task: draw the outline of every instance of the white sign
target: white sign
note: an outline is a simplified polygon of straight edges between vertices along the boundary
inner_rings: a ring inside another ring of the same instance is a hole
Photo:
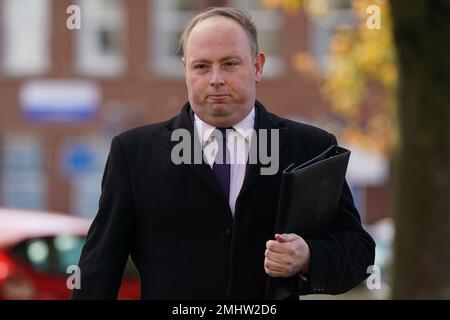
[[[56,122],[76,122],[92,120],[99,105],[101,100],[101,95],[99,87],[96,82],[84,80],[67,80],[62,79],[58,80],[33,80],[25,82],[20,89],[20,103],[25,115],[28,119],[33,121]]]

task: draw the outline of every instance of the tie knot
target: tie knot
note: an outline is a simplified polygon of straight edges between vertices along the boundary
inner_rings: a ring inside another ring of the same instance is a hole
[[[227,131],[234,130],[234,128],[232,127],[222,128],[218,128],[217,126],[216,130],[220,132],[223,140],[226,140],[227,138]]]

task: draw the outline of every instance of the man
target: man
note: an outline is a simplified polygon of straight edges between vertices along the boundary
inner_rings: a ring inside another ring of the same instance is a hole
[[[301,163],[317,155],[336,142],[334,136],[316,128],[280,118],[268,112],[256,98],[256,85],[262,78],[265,56],[259,52],[255,28],[249,17],[240,10],[231,8],[211,8],[194,17],[187,26],[181,40],[189,101],[179,115],[166,122],[140,127],[121,134],[113,139],[103,179],[99,211],[91,227],[80,259],[81,289],[74,289],[72,299],[95,299],[116,298],[124,266],[130,253],[141,277],[141,298],[147,299],[265,299],[268,276],[284,279],[283,285],[294,295],[313,293],[340,293],[355,287],[367,276],[366,269],[374,260],[374,242],[362,227],[347,184],[343,188],[334,231],[322,240],[304,239],[298,234],[273,235],[282,170],[270,175],[261,175],[262,163],[222,163],[220,152],[213,153],[223,142],[229,152],[226,136],[216,135],[218,130],[226,128],[245,146],[242,150],[248,158],[249,146],[259,138],[246,135],[249,129],[277,130],[279,134],[279,167],[283,168],[292,162]],[[175,163],[173,150],[177,144],[172,137],[177,130],[191,133],[193,146],[201,148],[204,156],[201,163]]]

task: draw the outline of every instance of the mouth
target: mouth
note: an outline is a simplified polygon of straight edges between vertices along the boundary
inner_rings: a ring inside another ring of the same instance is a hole
[[[207,98],[213,100],[223,100],[231,97],[229,96],[231,95],[225,94],[215,94],[213,95],[208,95]]]

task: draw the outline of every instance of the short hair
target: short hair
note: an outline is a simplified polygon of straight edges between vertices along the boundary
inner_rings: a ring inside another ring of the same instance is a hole
[[[224,17],[233,20],[239,24],[246,32],[249,38],[251,48],[251,52],[254,57],[256,57],[259,51],[258,41],[257,36],[257,31],[255,26],[250,15],[243,10],[237,8],[229,7],[210,7],[200,12],[196,15],[187,23],[181,36],[179,41],[179,45],[178,49],[184,57],[186,46],[186,42],[193,28],[201,21],[214,17]]]

